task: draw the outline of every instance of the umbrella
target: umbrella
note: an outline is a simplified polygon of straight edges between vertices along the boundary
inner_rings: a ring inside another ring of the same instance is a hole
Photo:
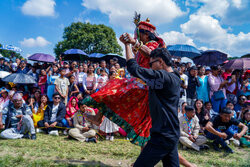
[[[208,50],[204,52],[202,52],[201,56],[200,56],[193,58],[194,62],[196,65],[209,66],[223,64],[227,59],[227,54],[224,53],[216,50]]]
[[[175,45],[171,45],[167,47],[168,51],[170,52],[172,56],[185,57],[193,58],[197,56],[201,55],[200,51],[194,47],[189,45],[182,45],[179,44]]]
[[[55,57],[52,56],[48,54],[38,53],[36,53],[28,57],[28,60],[36,61],[45,62],[51,62],[51,63],[55,61]]]
[[[35,84],[37,83],[33,77],[29,75],[21,73],[14,73],[10,75],[9,75],[2,79],[2,81],[7,82],[11,82],[15,84]]]
[[[10,75],[10,73],[5,71],[0,71],[0,78],[3,78],[9,75]]]
[[[62,54],[63,61],[64,60],[69,60],[82,61],[87,59],[88,54],[87,54],[83,51],[79,49],[70,49],[66,51]]]
[[[242,58],[238,59],[228,60],[230,61],[223,66],[225,69],[250,69],[250,58]]]
[[[106,62],[110,62],[110,59],[113,59],[115,56],[118,60],[118,64],[119,63],[121,67],[125,67],[126,65],[126,59],[125,58],[120,56],[121,55],[110,53],[106,54],[102,59],[104,59]]]
[[[101,58],[105,56],[104,54],[100,53],[93,53],[87,56],[90,58]]]
[[[191,66],[195,65],[192,59],[191,59],[187,57],[182,57],[181,59],[181,63],[187,63],[189,62],[193,65]]]

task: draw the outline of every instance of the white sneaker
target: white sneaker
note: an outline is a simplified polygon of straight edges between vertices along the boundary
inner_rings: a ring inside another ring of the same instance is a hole
[[[110,139],[110,141],[114,141],[114,136],[111,136]]]
[[[59,136],[58,130],[53,130],[49,132],[49,135]]]
[[[106,137],[106,140],[110,140],[110,136],[108,134]]]
[[[68,131],[66,130],[64,130],[63,133],[64,135],[68,135]]]
[[[37,128],[36,131],[36,133],[43,133],[45,132],[41,129]]]

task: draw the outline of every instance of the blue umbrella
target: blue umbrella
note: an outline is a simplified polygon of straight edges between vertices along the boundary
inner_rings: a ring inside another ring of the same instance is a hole
[[[185,57],[193,58],[197,56],[201,55],[200,51],[194,47],[189,45],[185,45],[178,44],[174,45],[171,45],[167,47],[168,51],[170,52],[172,56]]]
[[[88,54],[83,51],[79,49],[70,49],[66,51],[65,51],[62,56],[63,60],[70,60],[81,61],[87,59]]]
[[[223,64],[227,59],[227,54],[224,53],[216,50],[209,50],[202,52],[201,56],[200,56],[193,58],[195,64],[198,65],[208,66],[217,65]]]
[[[104,54],[100,53],[93,53],[88,56],[90,58],[101,58],[105,56]]]
[[[14,73],[12,74],[11,74],[2,79],[2,81],[7,82],[11,82],[17,84],[35,84],[37,83],[34,78],[30,75],[25,74],[21,73]]]

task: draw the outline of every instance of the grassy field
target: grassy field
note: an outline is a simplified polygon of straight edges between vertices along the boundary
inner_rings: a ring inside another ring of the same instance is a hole
[[[70,140],[63,136],[56,137],[43,134],[38,134],[35,141],[25,139],[13,140],[6,140],[0,139],[0,167],[21,166],[19,167],[34,166],[42,166],[46,167],[51,166],[122,166],[126,167],[131,165],[136,159],[140,152],[140,148],[123,139],[117,139],[113,142],[107,141],[100,141],[96,144],[92,143],[81,143],[74,140]],[[212,150],[201,152],[197,152],[190,150],[180,150],[180,152],[185,158],[201,167],[210,167],[214,166],[223,167],[231,167],[250,166],[249,149],[245,148],[238,148],[232,147],[236,153],[228,155],[223,152],[217,153]],[[157,166],[161,166],[160,162]]]

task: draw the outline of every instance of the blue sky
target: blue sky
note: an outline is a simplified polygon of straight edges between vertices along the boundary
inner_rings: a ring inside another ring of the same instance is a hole
[[[25,57],[31,54],[39,52],[46,53],[54,55],[53,49],[58,41],[62,40],[62,36],[64,27],[68,26],[73,22],[81,21],[82,22],[89,22],[93,24],[104,24],[113,28],[116,33],[117,37],[124,32],[133,33],[134,26],[132,22],[134,11],[138,11],[142,15],[142,19],[150,18],[151,22],[156,25],[158,33],[165,41],[167,45],[174,44],[189,44],[203,50],[210,49],[216,49],[224,52],[232,56],[242,56],[243,54],[250,53],[250,9],[250,0],[156,0],[152,1],[146,0],[0,0],[0,7],[1,24],[0,29],[0,44],[13,45],[19,47],[24,51],[21,54]]]

